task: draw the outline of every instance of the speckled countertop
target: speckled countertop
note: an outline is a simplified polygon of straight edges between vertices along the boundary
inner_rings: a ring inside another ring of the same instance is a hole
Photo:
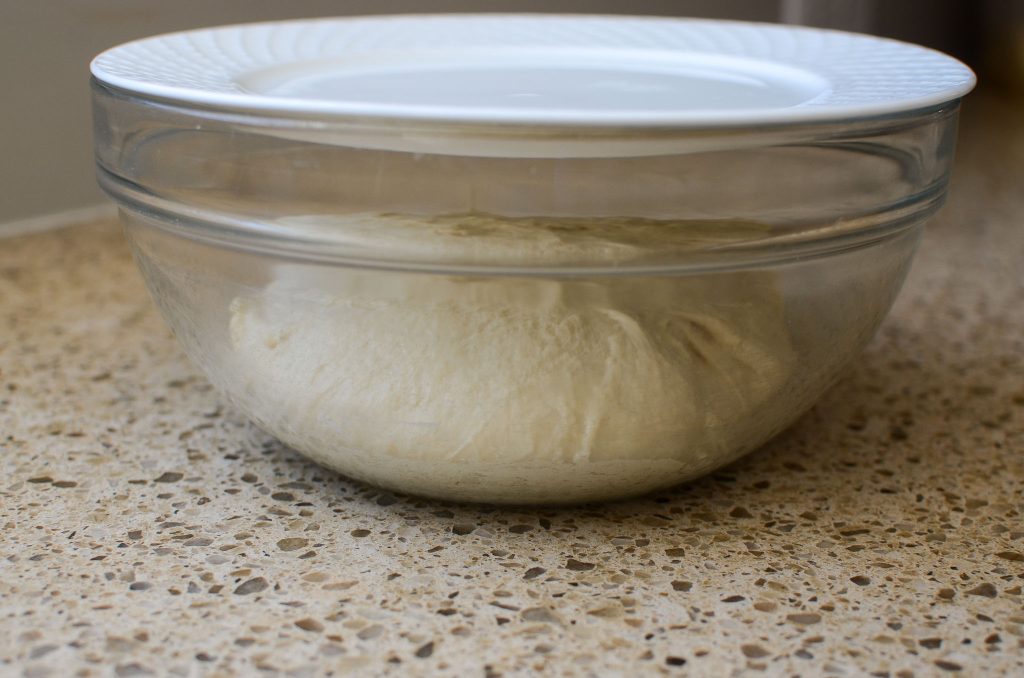
[[[1024,674],[1024,196],[1019,189],[1024,163],[1024,129],[1015,110],[978,97],[970,102],[951,202],[927,234],[904,294],[867,353],[812,412],[766,448],[706,479],[638,501],[570,510],[513,510],[449,505],[385,494],[327,472],[260,435],[225,406],[179,351],[150,303],[115,225],[105,222],[0,242],[0,674],[34,676],[432,674],[452,676],[670,674],[864,675]]]

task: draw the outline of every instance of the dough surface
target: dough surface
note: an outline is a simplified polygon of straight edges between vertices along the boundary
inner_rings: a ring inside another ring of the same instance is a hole
[[[608,276],[597,278],[506,276],[481,277],[282,265],[266,288],[233,300],[229,330],[238,368],[246,377],[246,390],[235,398],[258,424],[290,446],[343,473],[400,490],[453,499],[507,502],[576,502],[633,494],[702,474],[761,443],[778,419],[772,400],[785,383],[795,361],[786,331],[782,302],[770,274],[745,272],[691,276]],[[510,261],[539,258],[561,261],[588,256],[642,256],[661,247],[697,246],[737,236],[724,225],[683,235],[642,222],[640,238],[629,220],[513,222],[476,215],[429,219],[379,215],[359,218],[373,224],[389,247],[417,246],[438,257],[487,256]],[[416,223],[430,235],[417,237]]]

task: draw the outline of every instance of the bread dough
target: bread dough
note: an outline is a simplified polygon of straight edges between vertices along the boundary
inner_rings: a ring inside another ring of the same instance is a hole
[[[468,276],[282,264],[266,288],[233,300],[229,326],[236,371],[244,375],[245,389],[234,397],[260,426],[315,460],[352,476],[405,491],[452,499],[520,503],[585,501],[634,494],[701,474],[760,444],[778,422],[772,403],[793,369],[794,356],[786,332],[782,303],[770,273],[742,272],[682,276],[626,275],[585,278],[530,276]],[[436,261],[488,257],[494,262],[575,261],[593,257],[639,259],[675,246],[696,247],[748,235],[751,225],[692,228],[685,237],[667,225],[625,220],[510,220],[478,215],[423,219],[383,215],[357,216],[360,224],[373,224],[380,236],[366,241],[407,255],[418,250]],[[359,235],[353,220],[334,226]]]

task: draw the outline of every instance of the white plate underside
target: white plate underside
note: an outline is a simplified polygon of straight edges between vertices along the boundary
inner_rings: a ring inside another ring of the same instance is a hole
[[[230,111],[281,116],[441,121],[458,123],[693,128],[844,120],[914,111],[962,97],[974,84],[973,72],[956,60],[926,48],[857,34],[742,22],[627,17],[528,15],[427,15],[308,20],[233,26],[157,36],[116,47],[95,58],[91,71],[100,82],[141,96]]]

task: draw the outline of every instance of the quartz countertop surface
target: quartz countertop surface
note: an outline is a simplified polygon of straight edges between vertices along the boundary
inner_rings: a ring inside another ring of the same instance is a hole
[[[413,675],[876,675],[1024,675],[1024,229],[1021,222],[1024,131],[1015,108],[981,98],[968,101],[952,198],[929,228],[902,296],[870,347],[816,407],[767,447],[707,478],[639,500],[570,509],[514,509],[444,504],[381,492],[326,471],[257,432],[222,401],[180,351],[150,302],[115,223],[94,223],[0,242],[0,675],[48,676]]]

